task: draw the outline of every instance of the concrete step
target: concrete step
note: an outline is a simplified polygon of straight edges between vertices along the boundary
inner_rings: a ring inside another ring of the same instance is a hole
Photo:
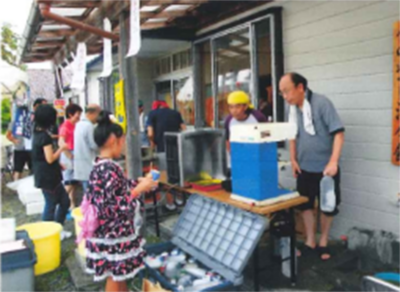
[[[84,270],[83,267],[85,267],[84,259],[81,258],[77,251],[75,251],[75,255],[71,256],[66,260],[66,264],[70,274],[73,283],[76,288],[80,291],[99,291],[104,288],[105,282],[94,282],[92,275],[88,275]]]

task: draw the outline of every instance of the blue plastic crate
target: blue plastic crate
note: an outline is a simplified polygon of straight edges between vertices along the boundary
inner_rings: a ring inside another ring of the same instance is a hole
[[[149,254],[160,254],[166,251],[168,252],[177,247],[195,259],[205,267],[217,273],[223,277],[225,281],[217,286],[202,291],[233,291],[235,287],[240,286],[243,282],[243,271],[248,261],[267,225],[267,220],[266,218],[202,196],[196,195],[192,195],[189,199],[174,229],[172,241],[164,243],[148,246],[146,249]],[[158,271],[147,267],[150,274],[166,289],[173,291],[178,291],[177,287],[173,285]]]

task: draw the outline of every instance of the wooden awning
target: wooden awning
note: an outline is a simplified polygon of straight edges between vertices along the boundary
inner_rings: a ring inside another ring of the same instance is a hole
[[[71,53],[75,51],[78,42],[86,42],[88,54],[96,54],[101,52],[102,48],[103,37],[107,37],[116,42],[119,38],[119,20],[121,13],[128,19],[130,7],[129,0],[45,0],[36,0],[32,7],[24,37],[23,50],[21,61],[25,63],[46,61],[51,60],[58,64],[69,58]],[[227,17],[258,5],[264,4],[269,1],[250,1],[176,0],[140,0],[140,13],[142,34],[157,30],[176,29],[176,33],[188,31],[193,32],[213,22],[220,21],[222,17]],[[112,33],[104,34],[102,27],[105,16],[112,22]]]

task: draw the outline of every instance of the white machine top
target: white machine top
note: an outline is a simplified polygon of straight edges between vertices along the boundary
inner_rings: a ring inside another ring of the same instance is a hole
[[[293,123],[258,123],[256,124],[234,125],[231,127],[230,140],[231,142],[246,143],[269,143],[295,139],[297,132],[296,125]]]

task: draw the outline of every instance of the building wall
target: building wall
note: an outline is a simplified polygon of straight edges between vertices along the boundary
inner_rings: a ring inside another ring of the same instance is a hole
[[[351,1],[345,2],[329,1],[321,3],[309,2],[284,2],[283,27],[285,62],[285,72],[296,71],[308,78],[310,87],[315,91],[327,95],[335,105],[346,127],[346,140],[343,151],[341,164],[342,176],[342,202],[339,214],[333,225],[332,235],[338,237],[354,226],[389,231],[399,235],[399,210],[396,206],[397,195],[399,191],[400,169],[391,164],[392,62],[393,45],[392,34],[392,25],[399,17],[399,1]],[[284,181],[289,185],[294,186],[294,179],[290,178],[290,171],[286,171]]]
[[[310,88],[317,92],[327,95],[335,105],[346,127],[346,139],[341,160],[342,180],[342,202],[339,216],[335,219],[331,235],[336,238],[345,233],[354,226],[371,229],[388,231],[398,234],[400,229],[399,210],[396,206],[397,196],[400,190],[400,168],[391,165],[392,64],[393,43],[392,36],[393,23],[399,19],[399,1],[276,1],[204,29],[199,34],[205,33],[222,25],[244,17],[268,7],[279,6],[283,7],[283,33],[285,72],[296,71],[308,77]],[[290,167],[281,173],[280,180],[285,187],[295,187],[295,181],[292,177]],[[282,153],[283,158],[288,158],[288,153],[285,149]]]

